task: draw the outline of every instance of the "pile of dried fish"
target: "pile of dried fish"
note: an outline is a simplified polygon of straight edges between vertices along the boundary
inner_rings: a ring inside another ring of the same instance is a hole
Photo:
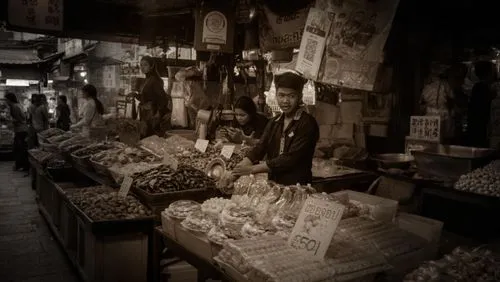
[[[149,162],[160,161],[157,157],[146,151],[139,148],[127,147],[122,149],[113,149],[101,152],[96,154],[92,156],[91,160],[107,167],[112,167],[110,166],[117,165],[122,166],[127,164],[144,162],[151,163]]]
[[[101,142],[103,143],[98,143],[90,145],[84,148],[78,150],[73,153],[74,155],[75,156],[80,158],[84,157],[88,157],[102,151],[113,149],[124,148],[125,146],[126,145],[116,142]]]
[[[179,165],[177,171],[172,170],[169,166],[162,165],[146,171],[133,174],[132,177],[134,179],[133,186],[136,188],[141,189],[149,193],[165,193],[195,189],[215,189],[215,182],[203,172],[192,167],[184,165]]]

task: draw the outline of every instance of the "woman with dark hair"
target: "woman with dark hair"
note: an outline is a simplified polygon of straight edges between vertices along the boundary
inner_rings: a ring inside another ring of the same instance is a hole
[[[256,139],[260,139],[268,121],[266,117],[257,112],[257,107],[251,98],[243,96],[238,99],[234,105],[234,111],[236,120],[232,127],[226,129],[228,134],[222,134],[230,141],[234,143],[241,143],[243,140],[247,143],[253,143],[252,141]]]
[[[86,84],[82,89],[82,94],[85,102],[80,113],[81,117],[80,121],[69,128],[74,129],[81,129],[83,135],[88,137],[90,134],[90,128],[95,127],[101,126],[103,123],[103,118],[104,108],[102,103],[98,100],[97,95],[97,91],[96,87],[90,84]]]
[[[61,96],[58,96],[58,104],[56,108],[57,116],[57,128],[59,128],[65,131],[68,131],[70,127],[71,120],[70,119],[70,109],[67,103],[67,97],[63,95],[59,95]]]
[[[5,96],[10,109],[10,113],[12,117],[12,121],[15,132],[13,154],[14,152],[15,161],[14,170],[19,170],[28,171],[29,167],[28,157],[27,150],[27,145],[26,141],[28,134],[28,129],[26,120],[26,116],[21,107],[15,94],[11,93],[7,93]]]
[[[149,56],[143,56],[140,63],[141,71],[147,76],[141,90],[135,97],[140,101],[139,109],[140,119],[145,123],[146,129],[142,137],[147,137],[153,135],[163,136],[170,122],[170,108],[169,110],[170,102],[170,98],[164,90],[164,84],[158,72],[156,64],[153,57]]]

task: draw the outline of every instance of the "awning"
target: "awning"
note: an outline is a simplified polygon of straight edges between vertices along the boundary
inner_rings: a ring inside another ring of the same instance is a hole
[[[26,65],[37,64],[43,61],[37,56],[36,50],[28,49],[0,49],[0,64],[21,65]]]

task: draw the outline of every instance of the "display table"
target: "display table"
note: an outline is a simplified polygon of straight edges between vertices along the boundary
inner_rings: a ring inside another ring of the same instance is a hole
[[[225,274],[219,267],[203,258],[202,258],[178,242],[163,230],[161,226],[155,228],[155,232],[153,252],[153,260],[155,263],[153,273],[157,274],[154,281],[160,281],[160,264],[159,266],[160,258],[160,253],[164,246],[165,247],[174,252],[176,256],[190,264],[198,270],[198,281],[205,281],[209,279],[225,281],[235,281]]]

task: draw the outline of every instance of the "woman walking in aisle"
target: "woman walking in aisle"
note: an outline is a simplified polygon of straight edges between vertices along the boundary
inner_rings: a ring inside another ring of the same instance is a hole
[[[15,160],[14,170],[16,171],[20,170],[24,171],[28,171],[29,167],[28,157],[27,150],[27,144],[26,140],[28,135],[28,131],[27,122],[26,116],[21,107],[15,94],[11,93],[7,93],[5,97],[9,106],[13,125],[15,134],[14,141],[14,148],[13,148]]]

